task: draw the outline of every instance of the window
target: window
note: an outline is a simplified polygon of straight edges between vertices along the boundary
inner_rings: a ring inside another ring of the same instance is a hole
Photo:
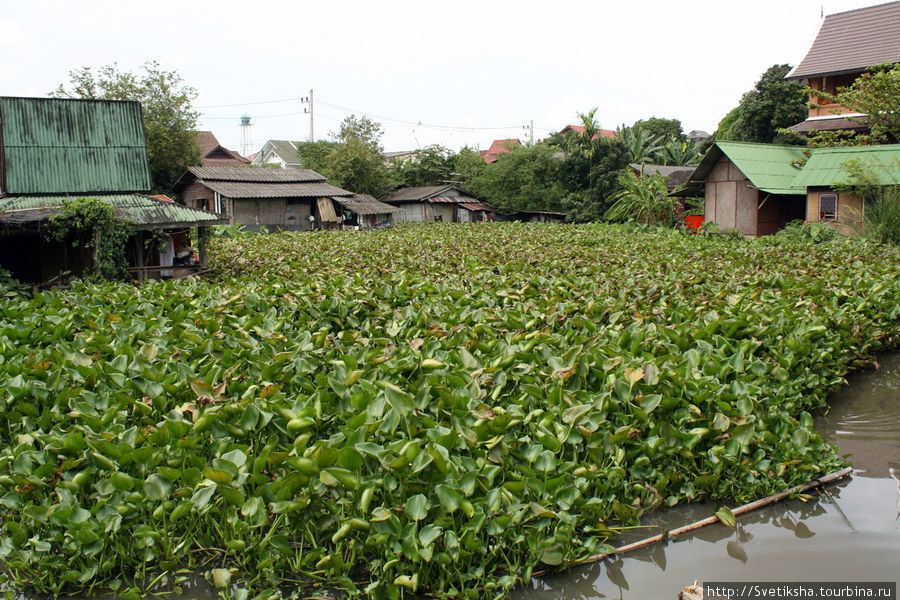
[[[216,192],[215,195],[215,211],[217,214],[221,214],[224,212],[222,202],[222,198],[220,193]]]
[[[209,200],[205,198],[201,198],[197,200],[197,207],[203,210],[208,210],[209,208]]]
[[[830,193],[828,194],[819,194],[819,220],[822,221],[835,220],[837,211],[837,194]]]

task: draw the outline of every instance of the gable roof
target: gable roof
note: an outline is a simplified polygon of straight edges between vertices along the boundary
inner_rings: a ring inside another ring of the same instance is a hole
[[[299,198],[346,196],[351,196],[352,192],[328,184],[325,177],[314,171],[306,169],[284,169],[237,167],[190,167],[175,183],[175,190],[181,190],[193,181],[197,181],[211,190],[229,198]]]
[[[387,214],[397,212],[403,209],[380,202],[370,195],[364,194],[355,194],[349,197],[332,197],[333,200],[348,210],[360,215]]]
[[[250,159],[242,157],[239,153],[228,149],[222,146],[211,131],[196,131],[197,143],[200,149],[201,164],[206,167],[219,166],[232,166],[250,163]]]
[[[875,64],[900,62],[900,1],[843,12],[826,16],[812,45],[803,60],[787,74],[786,79],[803,79],[811,77],[859,72]]]
[[[412,202],[425,201],[435,203],[456,203],[477,200],[477,198],[454,185],[440,185],[438,186],[424,186],[402,187],[397,189],[381,198],[381,201],[390,203],[397,202]]]
[[[880,146],[860,146],[815,148],[802,170],[796,177],[795,186],[803,188],[850,183],[850,174],[844,165],[851,160],[856,160],[868,167],[871,173],[881,185],[900,185],[900,145],[882,145]]]
[[[696,184],[703,183],[724,154],[730,161],[735,164],[757,189],[771,194],[803,194],[805,188],[796,186],[795,180],[800,168],[794,165],[806,160],[809,149],[805,147],[745,142],[718,141],[708,151],[690,177],[689,184],[696,192]]]
[[[151,228],[164,228],[199,226],[226,224],[228,219],[207,211],[191,208],[174,202],[161,200],[155,197],[141,194],[99,194],[91,195],[112,206],[118,216],[130,222],[140,229]],[[58,196],[15,196],[0,198],[0,223],[21,225],[25,223],[45,220],[59,211],[65,202],[81,196]]]
[[[258,163],[265,159],[268,151],[276,154],[287,167],[300,166],[300,160],[298,154],[298,146],[304,142],[300,141],[282,140],[268,140],[264,145],[262,150],[258,154],[254,161]]]
[[[0,185],[4,194],[61,194],[146,191],[152,188],[140,104],[130,101],[0,97],[0,135],[3,159]]]
[[[312,182],[326,182],[326,177],[312,170],[306,169],[283,169],[239,167],[189,167],[186,174],[190,173],[200,179],[206,180],[250,182],[291,182],[295,183]]]

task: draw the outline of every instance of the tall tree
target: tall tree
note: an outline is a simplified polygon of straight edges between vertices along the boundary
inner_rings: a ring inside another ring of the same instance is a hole
[[[309,169],[323,174],[326,169],[328,164],[328,157],[338,146],[338,142],[327,140],[319,140],[312,142],[307,142],[299,144],[297,148],[297,154],[300,161],[301,168]]]
[[[808,113],[807,102],[807,93],[801,82],[784,80],[791,67],[786,64],[777,64],[766,70],[752,90],[744,94],[738,107],[732,121],[728,123],[730,130],[727,134],[730,139],[749,142],[803,144],[796,137],[779,131],[805,119]]]
[[[402,184],[409,186],[422,186],[437,185],[448,180],[452,170],[450,150],[440,145],[431,145],[419,150],[412,154],[396,161],[394,166],[397,177]]]
[[[683,131],[681,122],[677,119],[671,119],[652,117],[651,118],[640,120],[634,123],[633,127],[639,127],[652,136],[658,137],[665,140],[672,139],[677,139],[682,141],[686,141],[686,136]]]
[[[485,171],[488,166],[478,151],[468,146],[464,146],[457,153],[450,156],[449,161],[451,170],[450,177],[462,183],[471,182]]]
[[[557,155],[558,150],[543,143],[537,143],[531,146],[514,146],[510,152],[499,155],[497,162],[488,165],[479,157],[485,165],[484,172],[466,185],[466,189],[494,205],[507,210],[540,210],[557,211],[562,209],[562,200],[568,190],[563,186],[562,175],[563,163]]]
[[[143,119],[153,190],[160,193],[170,193],[172,185],[188,166],[200,165],[200,151],[197,144],[195,129],[200,114],[191,107],[197,94],[195,89],[185,84],[177,71],[164,71],[156,61],[148,61],[141,68],[141,73],[121,72],[116,63],[98,68],[86,67],[70,71],[68,85],[62,84],[52,93],[52,97],[118,100],[135,100],[141,102]]]
[[[322,171],[335,185],[356,193],[380,195],[390,186],[391,176],[385,162],[380,141],[383,134],[380,124],[365,116],[359,117],[350,114],[341,124],[340,130],[335,136],[336,146],[328,155]]]

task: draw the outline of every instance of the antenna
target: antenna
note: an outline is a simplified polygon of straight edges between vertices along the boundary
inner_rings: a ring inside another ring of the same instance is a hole
[[[249,154],[252,147],[251,126],[252,128],[251,118],[248,113],[243,113],[240,118],[241,126],[241,155],[245,157]]]

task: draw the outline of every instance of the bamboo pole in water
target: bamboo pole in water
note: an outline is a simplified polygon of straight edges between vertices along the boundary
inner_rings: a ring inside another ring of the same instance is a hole
[[[852,472],[852,468],[849,467],[813,480],[805,484],[799,485],[770,496],[748,503],[731,510],[734,515],[738,516],[785,499],[794,494],[805,492],[843,478]],[[616,548],[614,552],[595,555],[570,564],[569,566],[587,564],[599,561],[614,555],[620,554],[687,533],[719,521],[719,517],[711,516],[691,524],[629,544]],[[533,573],[533,576],[541,576],[549,572],[546,570]]]

